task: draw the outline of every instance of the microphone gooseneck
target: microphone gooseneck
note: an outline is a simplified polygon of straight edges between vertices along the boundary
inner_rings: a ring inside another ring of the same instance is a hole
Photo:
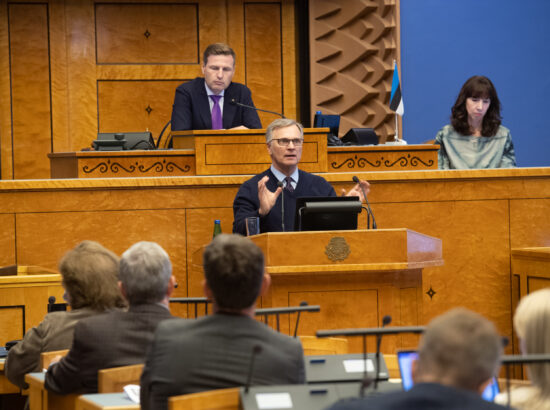
[[[377,226],[374,215],[371,208],[365,191],[361,184],[359,179],[357,176],[353,176],[352,179],[356,184],[358,184],[362,192],[366,202],[367,206],[368,213],[367,218],[367,229],[370,229],[370,226],[369,213],[372,218],[373,224],[373,229],[377,229]]]
[[[256,107],[244,104],[237,101],[233,98],[232,100],[231,98],[230,104],[235,105],[246,108],[252,109],[258,111],[264,112],[276,115],[281,117],[282,118],[287,118],[281,113],[280,113],[268,110],[261,109]]]
[[[380,373],[379,369],[380,365],[380,350],[382,338],[383,334],[381,334],[377,336],[377,340],[376,361],[376,374],[374,382],[374,389],[376,390],[378,386],[379,377]],[[382,328],[383,328],[391,323],[392,319],[390,315],[386,315],[383,317],[382,324]]]
[[[297,332],[300,318],[301,311],[298,311],[297,314],[297,318],[294,333],[294,338],[298,337],[297,336]],[[300,304],[300,306],[307,306],[308,304],[308,302],[306,301],[302,301]]]
[[[282,220],[281,223],[282,231],[285,232],[285,215],[284,196],[285,198],[284,191],[284,185],[282,181],[278,181],[276,185],[280,188],[282,188],[281,197],[281,216]]]
[[[251,383],[254,370],[254,365],[256,356],[262,352],[262,346],[260,345],[254,345],[252,349],[252,351],[247,379],[245,386],[245,393],[248,393]]]

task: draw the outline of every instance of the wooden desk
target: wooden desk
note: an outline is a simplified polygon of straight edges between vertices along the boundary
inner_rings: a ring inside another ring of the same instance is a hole
[[[61,274],[49,274],[41,274],[6,276],[0,276],[0,345],[4,345],[8,341],[21,339],[27,330],[39,324],[47,313],[48,297],[55,296],[58,301],[62,300],[64,290],[61,284]]]
[[[4,373],[4,368],[5,358],[1,358],[0,361],[0,395],[2,394],[6,394],[19,393],[20,391],[19,387],[11,383],[7,378]]]
[[[45,373],[41,372],[30,373],[25,376],[25,380],[29,385],[29,400],[30,410],[73,410],[75,407],[78,394],[59,395],[47,391],[44,386]]]
[[[131,401],[126,395],[126,393],[104,393],[102,394],[85,394],[78,397],[75,409],[78,410],[127,410],[140,409],[140,405]]]
[[[518,286],[516,296],[519,298],[523,297],[532,292],[550,286],[550,247],[532,247],[528,248],[514,248],[511,253],[512,259],[512,274]]]
[[[375,146],[356,146],[328,147],[327,152],[328,168],[328,172],[354,172],[377,171],[420,170],[438,170],[438,155],[439,145],[377,145]]]

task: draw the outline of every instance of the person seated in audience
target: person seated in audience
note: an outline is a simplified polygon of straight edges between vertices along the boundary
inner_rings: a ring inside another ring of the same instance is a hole
[[[205,295],[213,301],[214,314],[194,320],[177,319],[161,323],[156,331],[152,347],[148,354],[141,380],[141,409],[167,409],[167,401],[170,396],[245,385],[247,380],[252,356],[255,351],[254,367],[251,373],[251,385],[304,384],[305,376],[303,350],[299,340],[276,332],[254,318],[256,300],[266,292],[270,284],[270,277],[264,270],[264,256],[260,248],[247,238],[238,235],[220,234],[214,238],[204,251],[203,260],[205,279],[203,286]]]
[[[63,256],[59,263],[59,267],[65,292],[64,297],[72,309],[68,311],[52,312],[46,315],[41,323],[27,332],[22,340],[10,349],[5,364],[5,374],[12,383],[24,389],[29,387],[24,380],[25,373],[42,371],[40,363],[40,354],[44,352],[69,349],[73,340],[74,327],[79,320],[118,307],[124,307],[125,303],[117,286],[119,257],[95,241],[83,241]],[[46,305],[47,301],[38,300],[34,302]]]
[[[74,392],[85,393],[98,392],[98,370],[103,369],[144,363],[146,351],[152,340],[154,332],[159,322],[173,317],[169,311],[169,298],[173,291],[175,281],[172,275],[172,267],[168,254],[158,244],[151,242],[138,242],[125,251],[120,259],[119,280],[120,290],[129,303],[129,311],[114,311],[81,320],[75,327],[73,343],[68,355],[49,367],[45,379],[45,387],[50,391],[60,394],[65,394]]]
[[[520,340],[520,349],[523,354],[550,354],[550,287],[533,292],[522,298],[514,314],[514,324],[515,330]],[[527,364],[527,372],[532,385],[512,389],[510,398],[511,405],[519,409],[534,410],[550,409],[550,364]],[[502,404],[506,404],[508,400],[507,394],[503,393],[495,400]]]
[[[500,104],[495,87],[487,77],[481,76],[473,76],[464,84],[452,109],[451,124],[444,127],[436,135],[435,144],[439,144],[438,165],[439,169],[469,169],[492,168],[507,168],[516,166],[515,152],[510,130],[501,125]]]
[[[462,308],[456,308],[432,320],[427,327],[419,345],[419,357],[413,364],[412,373],[414,385],[409,391],[390,393],[359,399],[341,401],[332,406],[331,410],[373,409],[390,410],[413,409],[504,409],[504,407],[484,400],[480,395],[497,371],[502,351],[502,340],[492,323],[484,317]]]

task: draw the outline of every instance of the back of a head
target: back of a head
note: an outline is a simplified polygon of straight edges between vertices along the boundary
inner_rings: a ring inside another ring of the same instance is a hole
[[[121,257],[119,277],[130,305],[135,305],[161,302],[166,296],[172,274],[172,266],[168,255],[164,249],[156,243],[143,241],[135,244],[125,251]]]
[[[546,354],[550,353],[550,289],[546,288],[531,293],[521,299],[514,315],[514,327],[517,334],[520,339],[520,343],[523,353],[528,354]],[[534,385],[538,386],[543,394],[550,397],[550,364],[537,364],[528,366],[529,376]]]
[[[251,307],[255,303],[261,288],[264,271],[264,257],[261,249],[249,239],[240,235],[222,234],[216,236],[204,251],[203,262],[206,281],[213,294],[217,306],[222,309],[239,310]]]
[[[59,267],[69,303],[73,309],[88,308],[99,311],[105,310],[117,306],[123,306],[124,302],[117,285],[118,279],[119,260],[118,256],[95,241],[83,241],[63,256],[59,263]]]
[[[420,342],[419,357],[417,365],[417,373],[420,379],[428,379],[458,388],[469,390],[478,391],[479,387],[496,373],[502,352],[502,340],[492,322],[478,314],[463,308],[456,308],[436,318],[430,322]]]

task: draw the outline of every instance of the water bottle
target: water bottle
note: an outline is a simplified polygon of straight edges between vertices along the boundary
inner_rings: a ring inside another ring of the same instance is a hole
[[[219,234],[223,233],[222,232],[221,227],[221,221],[217,219],[214,221],[213,238],[214,238]]]

